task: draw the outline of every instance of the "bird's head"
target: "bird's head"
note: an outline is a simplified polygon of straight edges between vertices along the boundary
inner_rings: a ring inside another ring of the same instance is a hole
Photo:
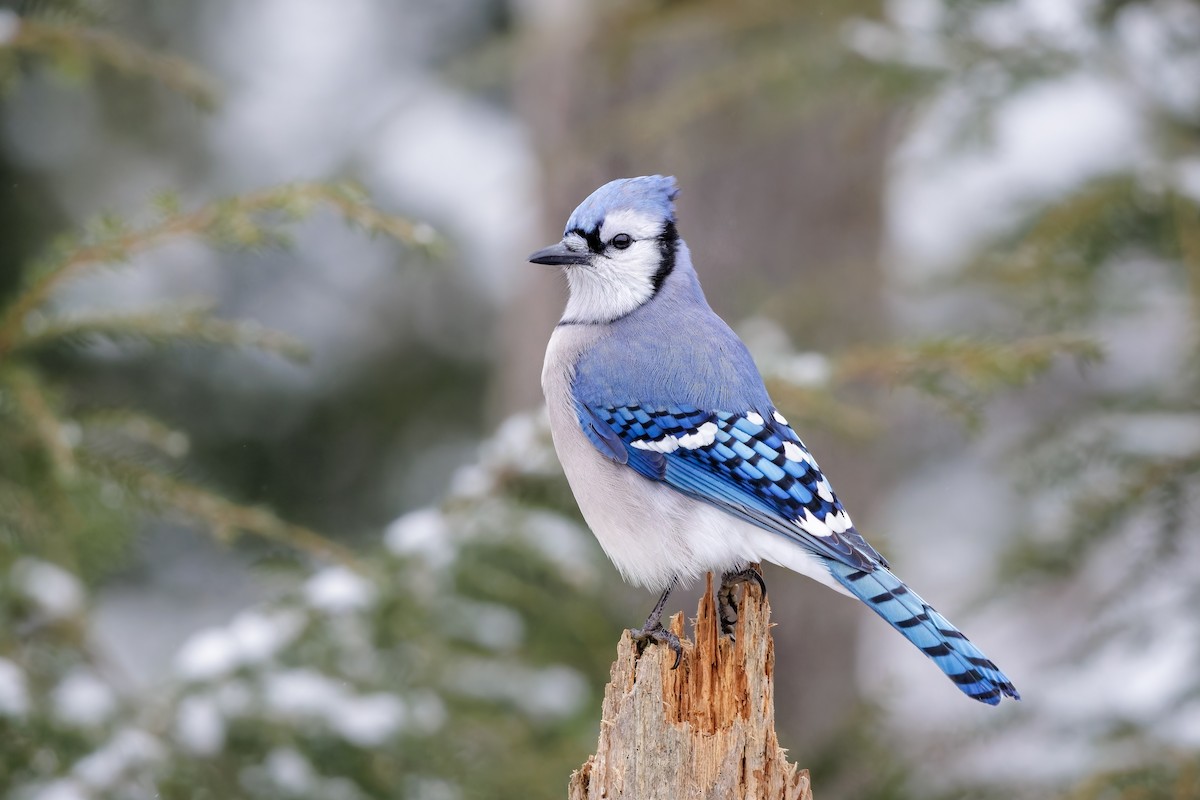
[[[609,322],[628,314],[654,297],[674,268],[678,241],[673,202],[678,193],[674,178],[655,175],[615,180],[598,188],[571,214],[562,241],[532,254],[528,259],[534,263],[563,267],[570,287],[570,298],[563,318],[564,322],[593,323]]]

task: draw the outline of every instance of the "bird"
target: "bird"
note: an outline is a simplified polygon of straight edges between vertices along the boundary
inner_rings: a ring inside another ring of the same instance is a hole
[[[531,263],[563,268],[569,290],[564,312],[550,336],[541,377],[553,444],[583,517],[625,582],[662,593],[642,627],[632,631],[635,640],[672,647],[677,668],[683,650],[677,637],[660,620],[672,588],[711,573],[722,575],[717,593],[723,633],[733,634],[733,588],[751,580],[766,588],[755,565],[766,560],[862,601],[933,661],[965,695],[990,705],[1021,697],[1009,678],[954,626],[895,575],[886,559],[860,534],[807,447],[771,401],[758,368],[742,341],[708,304],[676,220],[677,180],[652,175],[614,180],[596,189],[570,214],[561,241],[528,256]]]

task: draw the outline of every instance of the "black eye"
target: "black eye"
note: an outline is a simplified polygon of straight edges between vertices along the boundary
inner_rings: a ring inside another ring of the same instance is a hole
[[[633,243],[633,239],[629,234],[623,233],[619,233],[612,238],[611,243],[613,246],[619,249],[626,249]]]

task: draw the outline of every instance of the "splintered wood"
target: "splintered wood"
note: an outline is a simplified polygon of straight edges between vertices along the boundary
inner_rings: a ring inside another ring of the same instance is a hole
[[[601,729],[597,750],[570,778],[569,800],[808,800],[812,798],[808,773],[789,763],[777,741],[774,726],[773,682],[774,656],[769,627],[769,606],[752,584],[743,586],[735,643],[720,635],[709,575],[708,590],[701,599],[694,628],[695,643],[684,639],[683,614],[675,614],[669,626],[683,641],[683,657],[677,670],[670,670],[675,653],[667,646],[650,644],[641,655],[628,631],[622,636],[603,702]]]

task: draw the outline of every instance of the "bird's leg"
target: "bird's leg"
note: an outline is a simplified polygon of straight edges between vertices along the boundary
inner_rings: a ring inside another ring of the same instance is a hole
[[[661,618],[667,599],[678,581],[674,579],[662,594],[655,606],[640,629],[631,630],[632,637],[639,642],[652,641],[670,646],[675,654],[675,659],[672,669],[677,669],[682,656],[682,645],[677,635],[663,627]]]
[[[716,597],[722,633],[731,639],[735,638],[734,632],[738,617],[737,607],[734,595],[734,587],[739,584],[748,583],[752,581],[757,583],[763,598],[767,595],[764,579],[755,564],[738,570],[724,572]]]

